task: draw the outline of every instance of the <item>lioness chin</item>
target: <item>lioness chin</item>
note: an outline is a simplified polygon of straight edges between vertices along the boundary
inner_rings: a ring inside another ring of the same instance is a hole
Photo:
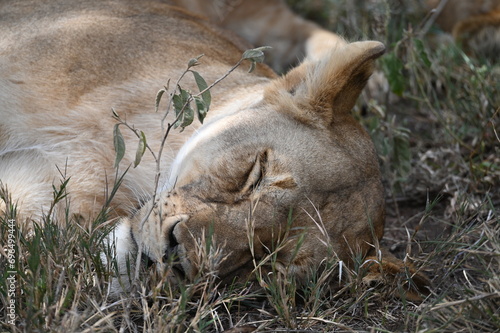
[[[320,31],[307,60],[280,79],[264,64],[251,74],[239,67],[212,90],[212,107],[203,125],[197,124],[169,134],[166,149],[159,162],[146,153],[139,165],[126,173],[107,213],[122,218],[114,235],[119,275],[113,286],[116,293],[129,287],[124,276],[128,274],[132,258],[138,250],[161,267],[170,257],[178,258],[178,269],[187,279],[193,279],[201,270],[197,243],[212,229],[213,240],[222,251],[216,274],[221,280],[246,279],[257,261],[272,252],[278,240],[286,239],[276,254],[276,264],[301,280],[333,252],[343,261],[350,263],[356,254],[366,256],[384,233],[384,196],[376,154],[369,136],[349,113],[372,71],[373,63],[386,49],[380,42],[369,41],[347,44],[336,36]],[[246,44],[235,36],[183,11],[155,1],[59,1],[46,2],[18,1],[0,5],[0,28],[5,34],[0,44],[0,180],[9,190],[21,216],[38,220],[49,210],[61,221],[71,212],[87,219],[97,214],[107,198],[104,186],[115,182],[113,128],[116,122],[111,113],[111,107],[132,127],[143,131],[151,151],[159,152],[165,131],[160,113],[154,112],[153,100],[156,90],[181,75],[189,58],[204,54],[200,71],[208,82],[214,82],[239,60]],[[67,193],[70,207],[50,207],[52,185],[59,181],[62,172],[68,180]],[[136,147],[137,139],[133,131],[122,130],[126,147]],[[131,208],[149,194],[157,192],[156,199],[147,201],[127,218]],[[127,149],[120,166],[132,165],[135,151]],[[196,82],[187,78],[180,82],[184,89],[197,90]],[[161,188],[154,187],[157,163],[161,166]],[[172,123],[176,115],[169,113],[165,123]],[[319,35],[325,38],[324,44],[317,40]],[[336,45],[328,51],[323,45]]]

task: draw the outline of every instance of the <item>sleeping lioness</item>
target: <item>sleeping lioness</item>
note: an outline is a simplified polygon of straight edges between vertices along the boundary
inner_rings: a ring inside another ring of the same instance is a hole
[[[155,112],[155,92],[169,82],[170,93],[191,58],[204,54],[197,69],[210,85],[237,63],[248,44],[238,37],[188,12],[154,1],[56,1],[15,1],[0,4],[0,180],[17,206],[18,223],[39,222],[48,213],[61,224],[76,217],[81,221],[89,221],[100,212],[114,183],[134,161],[138,139],[132,129],[143,131],[149,147],[138,166],[128,168],[106,212],[108,217],[121,217],[115,235],[119,268],[124,275],[130,258],[139,250],[161,266],[168,257],[178,260],[177,269],[190,280],[199,272],[198,242],[213,229],[213,242],[223,251],[216,273],[224,281],[248,275],[254,267],[254,262],[268,254],[287,236],[276,256],[276,264],[301,279],[334,251],[340,260],[348,262],[357,254],[364,256],[382,236],[384,225],[384,196],[376,154],[369,136],[349,113],[372,71],[373,63],[384,51],[384,45],[374,41],[346,43],[333,34],[322,33],[324,41],[309,48],[310,53],[303,63],[281,78],[269,68],[260,64],[252,74],[240,66],[212,89],[212,106],[203,124],[195,123],[182,131],[170,130],[164,150],[160,146],[167,125],[175,120],[172,111],[162,123],[163,112]],[[116,172],[113,129],[117,122],[110,109],[131,127],[120,126],[127,148]],[[65,200],[52,208],[53,192],[65,180]],[[197,92],[198,86],[190,74],[179,81],[182,88]],[[10,206],[4,203],[0,209],[7,211]]]

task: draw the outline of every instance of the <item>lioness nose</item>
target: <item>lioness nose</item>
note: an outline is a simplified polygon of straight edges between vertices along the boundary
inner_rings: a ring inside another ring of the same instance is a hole
[[[180,220],[173,224],[168,232],[169,248],[174,248],[178,246],[179,244],[173,232],[176,225],[182,221]]]
[[[168,231],[168,235],[164,235],[168,238],[168,244],[162,259],[162,264],[168,264],[171,268],[175,275],[181,278],[185,278],[185,273],[179,260],[180,260],[178,252],[179,247],[179,243],[174,233],[175,227],[183,220],[179,220],[171,226]]]
[[[187,221],[189,217],[186,215],[179,215],[175,222],[168,224],[168,228],[165,232],[163,236],[168,240],[167,245],[162,261],[165,263],[176,259],[177,254],[177,250],[179,243],[174,233],[175,228],[179,223]]]

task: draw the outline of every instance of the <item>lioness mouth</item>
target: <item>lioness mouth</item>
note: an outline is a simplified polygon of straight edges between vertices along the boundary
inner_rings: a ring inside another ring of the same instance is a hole
[[[175,276],[182,280],[185,280],[186,278],[186,274],[182,266],[178,260],[175,261],[170,264],[170,267]],[[177,249],[178,248],[174,249],[177,250]]]
[[[168,236],[167,237],[169,241],[167,248],[162,259],[162,264],[166,265],[171,268],[175,275],[181,279],[185,279],[186,275],[182,266],[179,255],[178,251],[179,247],[179,243],[176,238],[174,234],[174,228],[181,222],[180,220],[171,226],[168,232]]]

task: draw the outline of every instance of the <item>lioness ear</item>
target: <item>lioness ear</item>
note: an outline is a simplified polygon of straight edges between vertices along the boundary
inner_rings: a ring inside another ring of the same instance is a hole
[[[333,123],[340,116],[347,113],[351,110],[372,72],[374,60],[384,53],[385,47],[382,43],[373,41],[365,41],[343,45],[331,50],[327,55],[318,61],[306,61],[283,77],[275,81],[266,91],[265,98],[272,103],[280,105],[280,109],[286,112],[293,112],[295,117],[305,119],[309,117],[309,121],[316,120],[318,116],[329,125]]]

